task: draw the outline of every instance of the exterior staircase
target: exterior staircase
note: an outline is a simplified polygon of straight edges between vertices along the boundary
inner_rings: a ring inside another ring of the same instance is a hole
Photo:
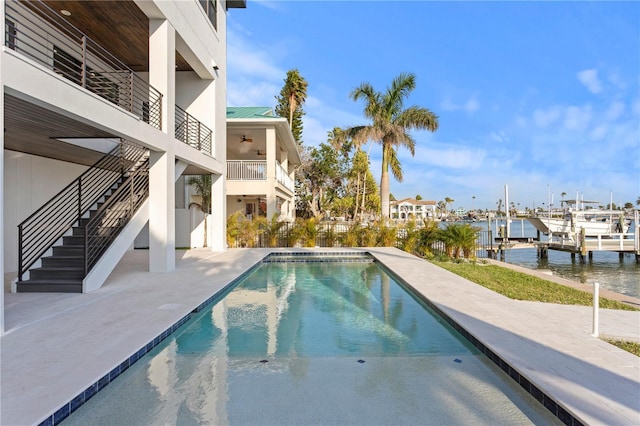
[[[76,215],[66,221],[51,219],[68,217],[66,207],[59,207],[68,203],[82,205],[82,195],[71,197],[57,195],[19,226],[20,244],[20,270],[16,286],[17,292],[66,292],[83,293],[83,280],[148,196],[148,152],[140,147],[133,149],[121,146],[103,158],[109,165],[97,164],[80,177],[78,194],[85,190],[85,198],[90,196],[92,200],[83,202],[89,207],[77,210]],[[46,230],[52,228],[59,231],[49,236]],[[106,188],[103,181],[106,176],[114,178],[107,181]],[[121,168],[114,174],[114,166]],[[69,193],[76,192],[75,186]],[[98,188],[90,188],[94,183]]]

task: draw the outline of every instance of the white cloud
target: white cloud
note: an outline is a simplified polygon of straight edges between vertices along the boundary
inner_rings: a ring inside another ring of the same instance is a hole
[[[228,56],[228,67],[232,72],[229,73],[229,79],[240,77],[253,77],[266,79],[274,81],[281,80],[286,76],[286,72],[274,65],[272,56],[266,51],[258,50],[248,46],[242,42],[241,37],[234,37],[233,42],[229,42],[229,50],[233,53]]]
[[[458,109],[458,105],[454,103],[450,96],[448,96],[440,103],[440,108],[445,111],[454,111]]]
[[[606,112],[604,118],[609,121],[613,121],[617,120],[621,116],[625,109],[625,105],[623,102],[619,101],[615,101],[613,102],[612,102],[609,108]]]
[[[581,131],[585,130],[591,121],[592,115],[591,107],[588,105],[582,108],[574,106],[570,106],[565,110],[564,128],[567,130]]]
[[[474,95],[467,100],[461,103],[457,103],[453,100],[451,96],[447,96],[440,104],[440,108],[445,111],[456,111],[461,110],[470,113],[474,113],[479,109],[480,105],[478,100],[476,96]]]
[[[264,106],[273,108],[276,102],[274,97],[279,93],[280,87],[267,81],[252,81],[245,79],[238,79],[228,84],[227,97],[229,106]]]
[[[603,125],[599,125],[592,130],[590,131],[589,136],[591,140],[598,141],[602,140],[606,135],[608,131],[608,130],[607,126]]]
[[[490,139],[497,142],[504,143],[509,141],[509,138],[503,130],[502,130],[495,132],[491,132],[489,135]]]
[[[481,167],[486,155],[486,151],[479,149],[470,149],[463,147],[458,148],[438,147],[423,147],[417,146],[415,158],[417,163],[453,169],[476,169]]]
[[[560,118],[561,114],[561,108],[557,106],[553,106],[546,109],[536,109],[533,114],[533,118],[536,125],[541,128],[545,128],[552,124]]]
[[[598,77],[598,71],[595,69],[587,69],[589,70],[584,70],[577,73],[578,80],[592,93],[595,94],[602,92],[602,84]]]
[[[464,106],[464,110],[470,113],[472,113],[478,110],[479,106],[479,102],[478,101],[475,97],[468,99]]]

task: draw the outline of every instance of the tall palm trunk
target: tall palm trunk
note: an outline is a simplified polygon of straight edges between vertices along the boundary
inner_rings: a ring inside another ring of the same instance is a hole
[[[390,192],[389,175],[389,170],[388,172],[389,164],[389,151],[388,153],[390,147],[383,143],[382,167],[380,185],[380,191],[381,213],[382,218],[389,218],[390,207],[389,196]]]
[[[363,190],[361,202],[361,221],[364,214],[365,206],[366,188],[366,184],[367,174],[365,171],[363,178]]]
[[[390,192],[389,183],[389,174],[388,170],[383,169],[381,175],[380,191],[382,216],[384,218],[389,218],[390,205],[389,196]]]
[[[355,206],[353,218],[354,220],[357,218],[358,214],[359,203],[360,185],[360,172],[358,172],[356,184],[356,193]]]

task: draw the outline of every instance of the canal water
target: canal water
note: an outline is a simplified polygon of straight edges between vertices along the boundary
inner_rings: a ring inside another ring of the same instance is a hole
[[[538,259],[536,247],[526,248],[508,249],[505,253],[505,262],[533,269],[550,270],[554,275],[591,285],[595,282],[599,283],[602,288],[638,298],[640,298],[640,264],[636,263],[635,254],[625,254],[621,260],[617,252],[595,251],[592,259],[588,259],[583,265],[577,255],[573,260],[570,253],[553,250],[549,250],[548,259]],[[512,220],[510,232],[510,237],[537,237],[536,229],[525,219]],[[504,225],[505,221],[492,221],[491,226],[494,237],[498,235],[496,226]],[[487,231],[487,222],[476,222],[472,224]],[[542,234],[541,240],[546,241],[546,235]],[[634,224],[628,232],[633,232]]]

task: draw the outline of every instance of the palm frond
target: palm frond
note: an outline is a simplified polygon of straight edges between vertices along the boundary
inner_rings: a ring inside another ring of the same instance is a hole
[[[392,173],[395,179],[399,182],[403,182],[403,174],[400,162],[397,156],[396,150],[389,146],[388,153],[388,163]]]
[[[407,129],[414,129],[427,130],[433,132],[438,129],[438,116],[426,108],[416,106],[412,106],[405,109],[402,113],[397,116],[395,121],[397,125],[401,126]]]

